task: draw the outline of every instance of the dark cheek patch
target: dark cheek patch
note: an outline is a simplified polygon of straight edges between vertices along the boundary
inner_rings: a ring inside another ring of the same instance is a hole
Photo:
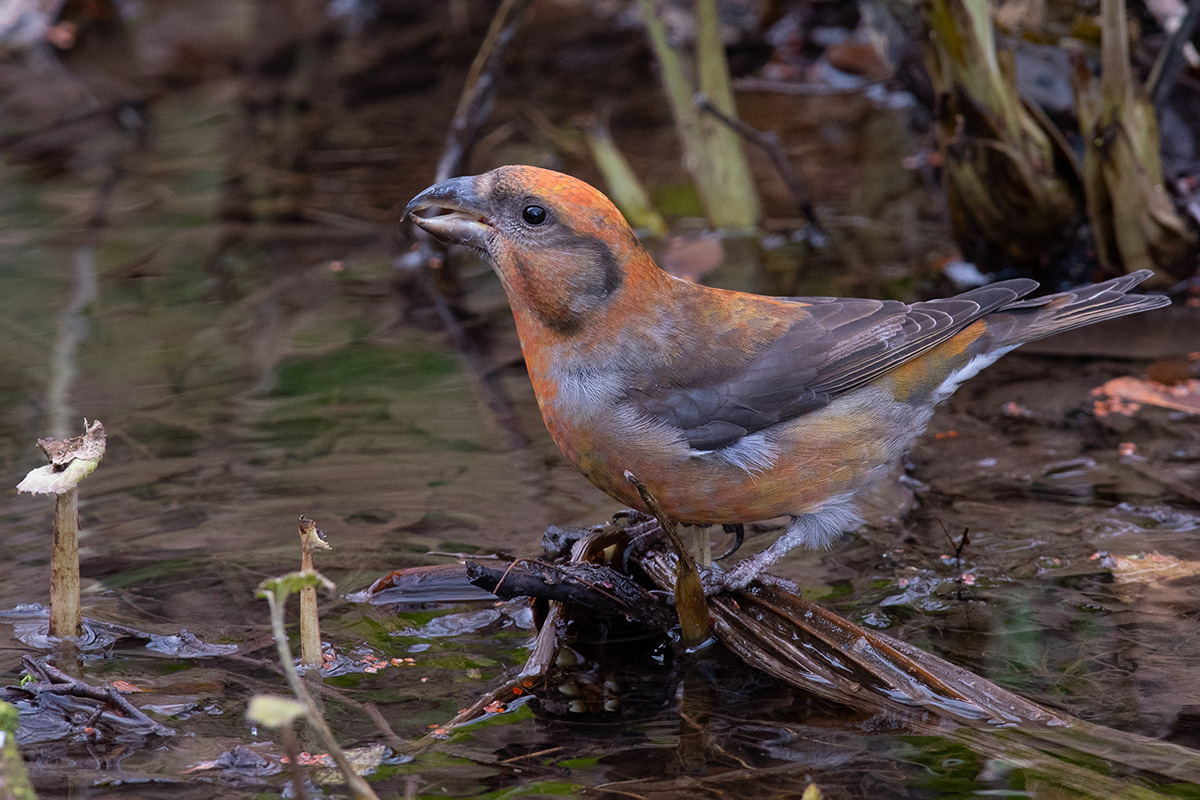
[[[579,253],[578,269],[583,280],[576,283],[584,284],[582,290],[587,296],[601,299],[609,296],[619,288],[623,280],[622,270],[607,242],[598,236],[577,233],[564,226],[556,232],[554,244],[555,248],[570,253]]]
[[[621,286],[623,279],[621,266],[606,243],[599,238],[578,235],[563,226],[539,243],[532,242],[514,251],[511,263],[516,279],[514,288],[541,322],[560,335],[571,335],[578,332],[587,310],[600,304]],[[538,257],[544,251],[548,257]]]

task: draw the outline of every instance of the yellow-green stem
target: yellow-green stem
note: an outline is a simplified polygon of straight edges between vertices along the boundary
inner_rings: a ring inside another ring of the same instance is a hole
[[[316,733],[322,744],[336,763],[357,800],[378,800],[378,796],[369,785],[357,772],[337,742],[330,729],[303,683],[294,665],[285,628],[283,606],[277,602],[274,591],[265,594],[269,605],[273,632],[281,665],[293,694],[305,707],[305,717]]]
[[[16,742],[16,735],[18,727],[18,713],[16,708],[10,704],[0,700],[0,800],[37,800]]]
[[[305,587],[300,592],[300,618],[301,662],[308,667],[320,666],[322,662],[322,654],[316,591],[316,587]],[[311,552],[306,552],[302,558],[302,571],[313,571],[313,564]]]

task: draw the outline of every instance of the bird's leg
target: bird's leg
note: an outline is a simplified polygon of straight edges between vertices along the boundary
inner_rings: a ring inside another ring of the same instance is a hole
[[[710,573],[704,577],[706,596],[722,590],[730,591],[743,589],[758,577],[760,573],[776,562],[802,541],[799,537],[793,537],[791,528],[764,550],[739,562],[730,571],[719,573]]]
[[[795,516],[784,534],[764,550],[739,562],[728,572],[716,574],[711,573],[705,576],[705,591],[708,596],[721,589],[734,590],[745,588],[767,568],[797,546],[804,545],[813,549],[827,549],[844,531],[857,529],[863,522],[855,507],[845,502],[833,502],[813,512]]]
[[[704,570],[712,565],[712,556],[711,545],[706,525],[684,525],[681,534],[681,538],[698,567]]]
[[[713,559],[716,561],[722,560],[731,556],[737,552],[743,544],[745,535],[745,527],[743,523],[736,523],[732,524],[723,524],[722,527],[724,532],[728,534],[733,534],[735,538],[733,544],[727,551]]]

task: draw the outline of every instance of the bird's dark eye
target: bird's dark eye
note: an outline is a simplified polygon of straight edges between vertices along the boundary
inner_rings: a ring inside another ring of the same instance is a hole
[[[528,205],[523,210],[522,215],[525,222],[530,225],[540,225],[547,219],[547,213],[545,208],[539,205]]]

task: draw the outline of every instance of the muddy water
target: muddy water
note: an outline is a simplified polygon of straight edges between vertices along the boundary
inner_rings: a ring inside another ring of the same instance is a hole
[[[394,265],[408,244],[397,232],[397,209],[430,180],[463,75],[491,12],[487,3],[381,3],[357,33],[354,17],[331,22],[317,5],[143,2],[130,20],[85,20],[78,45],[61,55],[2,64],[4,157],[0,162],[0,461],[11,485],[41,461],[35,438],[80,432],[83,417],[104,421],[109,454],[81,491],[83,600],[87,616],[167,636],[182,629],[237,653],[201,658],[122,641],[88,654],[81,672],[91,683],[126,680],[174,737],[93,740],[78,720],[25,732],[24,752],[42,797],[277,796],[287,784],[276,736],[243,718],[251,694],[286,691],[274,664],[265,604],[253,597],[260,580],[296,568],[296,517],[316,518],[334,546],[317,564],[346,594],[390,569],[448,560],[430,552],[536,552],[545,525],[598,523],[617,508],[563,463],[540,424],[497,282],[478,263],[459,263],[460,301],[487,372],[451,344],[422,280]],[[777,570],[843,613],[945,656],[1027,696],[1105,725],[1195,745],[1200,733],[1195,555],[1200,537],[1200,425],[1155,409],[1131,418],[1093,418],[1087,391],[1113,376],[1139,373],[1149,359],[1196,349],[1194,319],[1176,312],[1006,360],[963,388],[936,418],[910,463],[917,505],[908,488],[880,498],[873,526],[825,554],[795,555]],[[471,796],[510,791],[570,795],[585,787],[646,795],[790,795],[812,780],[836,796],[936,796],[1037,790],[1031,777],[938,737],[917,737],[786,689],[727,658],[681,664],[660,652],[600,672],[624,701],[620,711],[586,719],[520,706],[410,760],[395,753],[523,661],[532,621],[520,605],[378,610],[332,597],[323,601],[324,637],[352,662],[321,693],[332,726],[346,746],[395,745],[375,755],[380,796]],[[786,135],[841,245],[797,274],[798,249],[769,239],[764,284],[783,291],[902,293],[928,279],[931,262],[949,251],[935,197],[898,159],[914,150],[903,109],[881,109],[864,98],[745,96],[743,114]],[[610,110],[617,136],[663,205],[684,216],[696,209],[637,31],[567,3],[537,5],[473,165],[530,161],[596,177],[569,139],[575,114]],[[47,599],[50,504],[12,492],[0,507],[4,557],[0,610]],[[0,621],[0,680],[16,683],[23,655],[45,655],[30,627]],[[774,229],[786,229],[794,212],[781,185],[755,155]],[[1113,559],[1158,552],[1173,572],[1112,573]],[[394,735],[373,722],[365,706],[376,707]],[[964,528],[971,542],[952,558]]]

